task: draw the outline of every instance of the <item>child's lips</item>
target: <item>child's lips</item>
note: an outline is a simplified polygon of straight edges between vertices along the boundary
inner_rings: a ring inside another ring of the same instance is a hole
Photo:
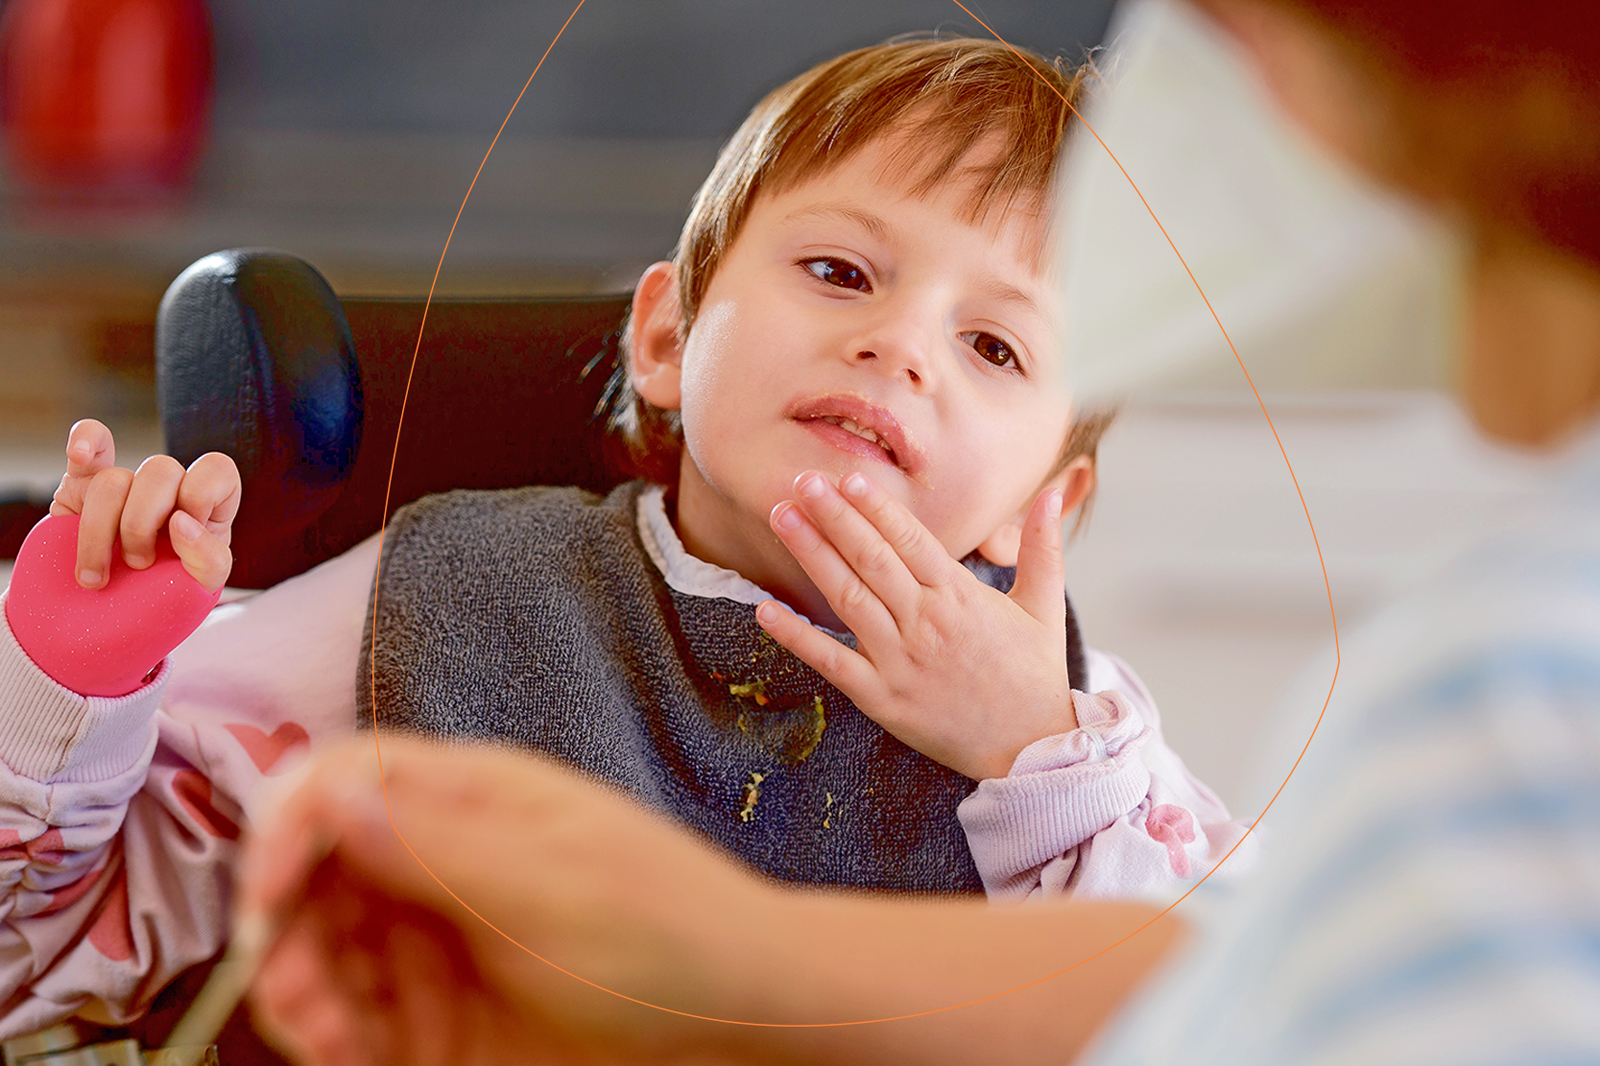
[[[801,422],[805,428],[834,447],[871,461],[875,461],[898,467],[897,458],[882,446],[860,436],[855,432],[827,419],[810,419]]]
[[[893,465],[912,478],[919,480],[925,461],[922,451],[909,432],[888,409],[876,405],[856,393],[834,393],[797,400],[789,405],[784,413],[833,446],[860,456]]]

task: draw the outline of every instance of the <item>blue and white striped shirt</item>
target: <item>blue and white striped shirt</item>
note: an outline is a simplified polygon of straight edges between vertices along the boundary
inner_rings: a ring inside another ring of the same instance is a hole
[[[1600,1063],[1600,448],[1591,444],[1561,507],[1515,537],[1502,537],[1457,564],[1432,589],[1379,615],[1344,650],[1344,669],[1320,731],[1271,814],[1272,841],[1256,878],[1215,891],[1184,912],[1202,927],[1197,943],[1116,1020],[1085,1060],[1095,1066],[1481,1064],[1540,1066]],[[1308,733],[1332,672],[1331,658],[1294,695],[1298,730],[1288,730],[1272,767],[1281,779]]]

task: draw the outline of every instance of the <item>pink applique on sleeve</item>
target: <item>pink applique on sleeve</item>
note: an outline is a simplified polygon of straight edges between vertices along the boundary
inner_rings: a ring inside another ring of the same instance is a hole
[[[212,836],[228,840],[237,840],[240,834],[239,826],[217,810],[212,801],[212,784],[206,777],[191,769],[182,769],[172,775],[172,792],[188,813]]]
[[[1172,804],[1163,804],[1153,808],[1146,820],[1146,830],[1150,837],[1165,845],[1172,870],[1177,877],[1187,879],[1190,874],[1190,860],[1184,845],[1195,841],[1194,821],[1191,814],[1183,808]]]
[[[252,725],[240,723],[229,724],[225,727],[234,737],[263,775],[274,776],[291,770],[310,749],[310,738],[306,729],[294,722],[283,722],[270,734]],[[284,756],[293,752],[298,757],[284,762]]]
[[[89,941],[100,954],[114,961],[126,961],[134,955],[134,947],[130,925],[129,903],[126,876],[121,874],[108,893],[102,908],[88,934]]]
[[[67,851],[60,828],[50,828],[39,836],[27,842],[24,847],[31,862],[51,866],[60,864],[67,854]]]
[[[34,916],[40,917],[52,914],[65,909],[87,894],[96,883],[104,868],[97,868],[63,888],[50,894],[50,903]]]

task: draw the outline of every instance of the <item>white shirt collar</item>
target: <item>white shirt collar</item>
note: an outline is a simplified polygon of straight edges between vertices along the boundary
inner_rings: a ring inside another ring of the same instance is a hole
[[[685,595],[726,599],[754,606],[774,597],[736,572],[708,563],[689,554],[684,548],[665,511],[663,486],[651,485],[640,494],[637,501],[638,527],[644,548],[670,588]]]

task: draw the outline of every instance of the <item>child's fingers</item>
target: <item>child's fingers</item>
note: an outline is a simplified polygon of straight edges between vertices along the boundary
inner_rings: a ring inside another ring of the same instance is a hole
[[[898,640],[899,629],[891,612],[800,508],[790,501],[783,501],[775,507],[769,519],[771,527],[827,600],[843,623],[864,642],[870,644],[884,640]]]
[[[169,535],[175,551],[187,571],[208,591],[215,592],[223,587],[231,570],[232,557],[229,547],[217,536],[209,532],[191,515],[182,509],[174,510],[167,524]]]
[[[70,429],[66,452],[68,463],[67,475],[77,477],[88,477],[115,465],[115,453],[114,438],[108,427],[94,419],[84,419],[75,423]]]
[[[89,482],[84,492],[78,535],[76,566],[78,583],[85,588],[98,588],[105,584],[109,571],[113,545],[117,537],[123,506],[134,477],[133,472],[122,468],[113,467],[99,471]]]
[[[885,492],[863,473],[855,472],[844,477],[840,486],[842,493],[888,543],[913,577],[923,586],[935,587],[947,583],[960,571],[945,548],[905,506]]]
[[[84,494],[87,487],[87,480],[80,478],[74,478],[70,475],[64,475],[54,494],[49,509],[50,516],[82,514]]]
[[[824,677],[859,706],[872,704],[879,684],[876,672],[867,659],[811,625],[790,609],[776,601],[768,600],[757,606],[756,620],[772,638]]]
[[[151,565],[155,559],[157,534],[163,529],[177,499],[179,485],[184,473],[182,466],[170,456],[158,455],[146,459],[137,469],[123,505],[119,527],[123,557],[131,568],[142,569]]]
[[[895,545],[888,542],[861,511],[843,496],[819,472],[807,471],[795,481],[796,496],[806,516],[843,560],[857,579],[898,619],[908,619],[921,608],[922,586],[900,557]]]
[[[1009,596],[1037,621],[1060,626],[1065,624],[1064,587],[1065,583],[1061,544],[1062,494],[1059,489],[1049,488],[1036,499],[1025,521],[1019,548],[1015,582]]]
[[[114,466],[115,460],[114,440],[109,429],[94,419],[84,419],[74,424],[70,431],[66,449],[67,469],[55,494],[50,509],[51,515],[80,514],[83,508],[84,495],[91,479],[102,470]]]
[[[231,525],[237,513],[241,498],[241,478],[236,465],[229,456],[214,451],[201,456],[190,465],[179,488],[177,506],[204,524],[205,528],[225,545],[231,543]]]

